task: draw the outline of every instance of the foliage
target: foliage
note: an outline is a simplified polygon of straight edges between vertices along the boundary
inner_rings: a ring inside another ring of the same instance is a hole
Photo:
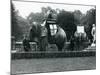
[[[14,36],[16,41],[22,40],[23,36],[23,34],[27,33],[29,31],[29,27],[28,22],[27,20],[18,15],[18,11],[14,9],[16,8],[13,6],[15,5],[11,4],[11,36]]]
[[[90,24],[88,25],[96,24],[96,20],[95,22],[96,18],[96,9],[90,9],[89,12],[88,10],[86,14],[83,18],[82,23],[85,24]]]
[[[75,20],[74,22],[77,26],[77,24],[81,24],[81,20],[83,15],[81,11],[80,10],[76,10],[73,12],[74,16],[74,20]]]
[[[67,37],[68,41],[69,39],[70,41],[71,35],[73,35],[76,29],[75,21],[74,16],[75,15],[71,12],[68,12],[63,10],[63,11],[60,12],[57,18],[57,21],[60,26],[65,30]]]
[[[30,14],[27,18],[27,19],[29,22],[29,24],[32,24],[32,22],[36,22],[41,23],[44,17],[43,13],[30,13]]]
[[[43,7],[42,6],[41,11],[42,12],[36,13],[31,12],[27,18],[27,19],[31,25],[33,21],[34,22],[38,22],[40,24],[42,21],[43,23],[43,20],[47,18],[47,14],[48,10],[52,10],[54,15],[52,16],[55,18],[56,18],[56,14],[57,14],[56,10],[55,10],[50,7],[45,8],[47,7],[45,7]]]
[[[15,37],[16,40],[20,37],[21,33],[20,27],[18,25],[17,14],[17,10],[16,12],[15,8],[13,4],[11,4],[11,35]]]
[[[89,39],[92,40],[92,38],[93,38],[91,34],[92,26],[94,24],[96,24],[96,9],[91,9],[88,11],[87,12],[85,16],[84,15],[81,21],[85,26],[85,29]]]
[[[18,11],[16,11],[14,6],[15,5],[11,4],[11,14],[12,12],[11,17],[12,15],[11,20],[12,20],[11,23],[11,28],[12,32],[11,35],[16,37],[17,40],[21,39],[23,34],[27,33],[28,34],[30,33],[28,33],[29,31],[32,24],[32,22],[38,22],[36,23],[41,24],[46,17],[47,19],[47,14],[46,14],[48,10],[52,10],[54,15],[52,16],[57,19],[57,23],[65,30],[67,37],[68,40],[70,40],[71,36],[75,33],[76,29],[76,26],[79,24],[81,24],[85,26],[86,32],[90,39],[91,35],[92,24],[96,24],[96,20],[95,22],[96,16],[96,9],[92,9],[88,10],[86,14],[84,14],[79,10],[75,10],[74,12],[66,11],[63,9],[64,10],[57,9],[53,9],[50,7],[43,7],[41,8],[41,12],[35,13],[31,12],[27,17],[26,19],[25,19],[18,15]],[[55,10],[60,10],[58,11],[61,13],[57,14],[57,11]]]

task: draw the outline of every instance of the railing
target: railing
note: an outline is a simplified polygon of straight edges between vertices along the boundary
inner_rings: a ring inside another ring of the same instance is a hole
[[[10,47],[12,48],[12,52],[23,52],[24,50],[23,46],[23,42],[14,42],[16,43],[12,45],[14,46]],[[37,49],[37,43],[35,42],[30,42],[30,44],[31,50],[29,51],[36,51]]]
[[[47,52],[45,51],[41,52],[37,51],[39,52],[25,52],[15,53],[11,53],[11,59],[29,59],[33,58],[31,59],[36,58],[59,58],[72,57],[84,57],[95,56],[96,55],[96,51],[59,51],[51,52]]]
[[[73,51],[65,49],[66,50],[60,51],[55,50],[53,51],[54,50],[50,51],[46,50],[48,51],[37,51],[37,46],[36,42],[30,42],[30,43],[32,50],[28,52],[25,52],[23,49],[23,47],[22,42],[16,42],[15,46],[16,44],[15,48],[16,46],[16,51],[12,51],[11,54],[11,58],[14,59],[25,59],[23,58],[27,59],[30,58],[28,59],[33,58],[57,58],[61,57],[59,58],[64,57],[80,57],[95,56],[96,54],[96,49],[95,45],[94,47],[90,46],[82,50],[73,50]],[[70,42],[66,42],[65,45],[66,46],[70,44]]]
[[[85,49],[85,50],[88,50],[89,52],[90,48],[88,47],[88,45],[87,45],[88,43],[86,42],[83,45],[79,45],[79,47],[76,47],[77,45],[74,46],[73,50],[71,50],[71,48],[70,48],[70,42],[66,42],[64,47],[64,46],[62,51],[81,51]],[[15,43],[15,46],[12,46],[16,48],[11,48],[15,50],[12,50],[12,52],[26,52],[24,51],[23,44],[22,42],[17,42]],[[41,52],[41,50],[38,50],[38,47],[36,42],[30,42],[30,47],[32,48],[28,52]],[[51,45],[51,44],[48,46],[47,50],[45,52],[57,52],[58,51],[57,46],[53,44]],[[92,48],[91,46],[91,50],[95,50],[95,47]],[[85,48],[84,46],[86,46]],[[71,46],[71,47],[73,47]],[[86,43],[87,43],[87,44]]]

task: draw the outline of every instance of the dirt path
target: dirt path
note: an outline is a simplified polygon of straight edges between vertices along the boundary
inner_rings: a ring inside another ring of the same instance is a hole
[[[12,70],[12,74],[19,73],[29,73],[44,72],[50,72],[54,71],[52,72],[57,71],[67,71],[72,70],[70,71],[75,70],[82,70],[95,69],[96,67],[96,58],[94,57],[75,57],[73,58],[51,58],[45,59],[47,58],[43,59],[24,59],[16,60],[12,60],[11,69]]]

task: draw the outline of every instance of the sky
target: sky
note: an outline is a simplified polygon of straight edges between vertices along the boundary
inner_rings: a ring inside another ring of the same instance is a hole
[[[37,12],[41,12],[41,7],[48,7],[48,6],[54,9],[58,9],[57,8],[66,10],[67,11],[72,11],[79,10],[84,14],[89,10],[92,8],[96,8],[93,6],[89,6],[75,5],[69,5],[65,4],[67,5],[60,4],[56,4],[46,3],[42,3],[30,2],[26,2],[16,1],[12,1],[12,2],[14,5],[15,9],[19,11],[19,15],[23,17],[24,18],[25,18],[32,12],[36,13]]]

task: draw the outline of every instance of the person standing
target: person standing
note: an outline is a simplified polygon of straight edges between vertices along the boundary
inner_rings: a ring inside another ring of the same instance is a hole
[[[30,46],[29,41],[27,36],[25,34],[23,41],[23,43],[24,51],[27,52],[31,49]]]
[[[96,41],[96,28],[94,23],[92,26],[92,32],[91,33],[93,37],[93,42],[95,45]]]

